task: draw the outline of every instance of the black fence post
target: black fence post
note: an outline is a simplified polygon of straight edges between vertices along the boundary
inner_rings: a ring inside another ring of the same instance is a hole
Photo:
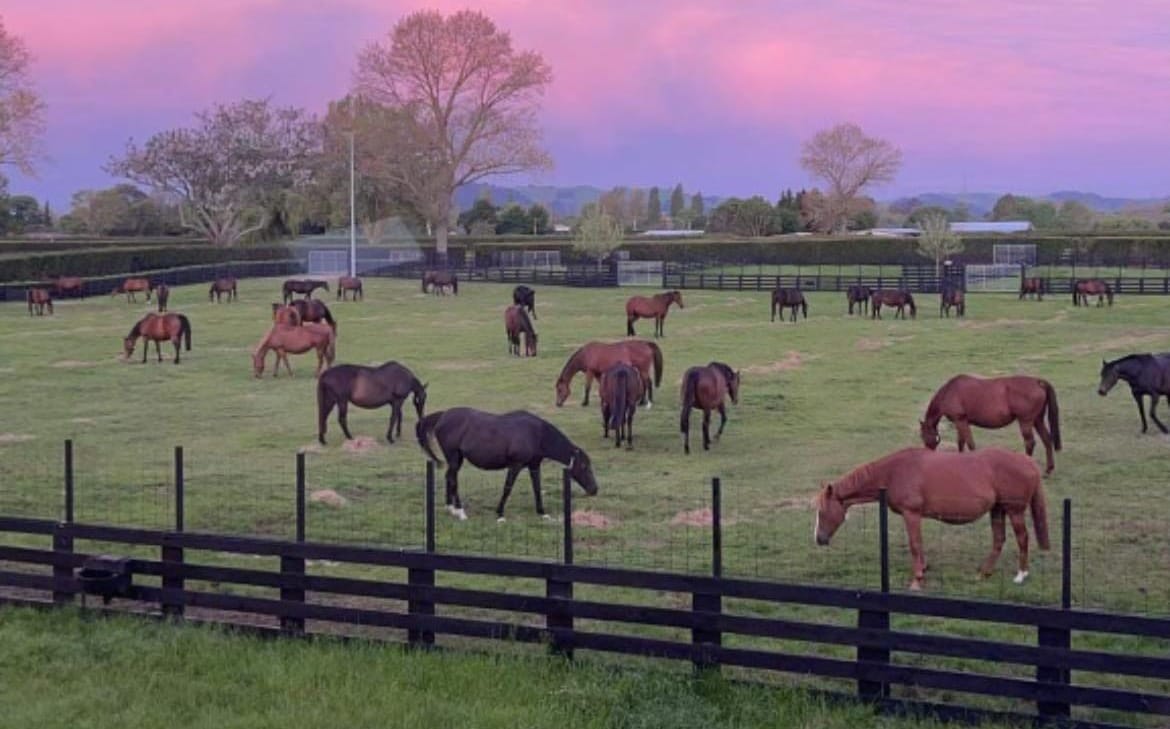
[[[68,438],[64,443],[64,522],[69,523],[74,523],[74,460],[73,441]]]
[[[434,511],[435,489],[435,471],[434,462],[428,459],[426,463],[425,476],[425,518],[425,552],[430,555],[435,552],[435,532]],[[435,585],[435,571],[428,567],[414,567],[408,569],[408,583],[413,597],[419,591],[426,592]],[[435,616],[435,605],[430,599],[415,599],[408,600],[408,612],[411,616],[428,617]],[[434,644],[434,631],[408,628],[408,642],[412,647],[427,647]]]
[[[184,453],[182,446],[175,446],[174,451],[175,509],[174,517],[175,521],[174,530],[178,532],[184,532],[185,510],[185,486]]]
[[[173,539],[165,536],[161,548],[162,574],[162,587],[160,601],[160,607],[164,615],[171,618],[181,618],[184,613],[184,594],[185,584],[183,574],[184,552],[183,548],[175,544]],[[174,532],[181,534],[184,530],[185,487],[184,454],[182,446],[175,446],[174,451],[174,484],[175,488],[174,519]]]
[[[1062,574],[1061,607],[1067,611],[1071,606],[1071,499],[1065,498],[1063,502],[1062,517]],[[1067,650],[1071,648],[1071,633],[1069,629],[1041,625],[1038,630],[1038,644],[1043,647]],[[1038,683],[1065,686],[1071,684],[1071,671],[1065,666],[1042,665],[1037,667],[1036,675]],[[1055,719],[1071,717],[1071,706],[1067,703],[1040,700],[1037,704],[1038,713],[1042,718]]]
[[[65,605],[73,602],[73,567],[72,563],[73,545],[73,538],[66,528],[73,522],[74,512],[74,479],[73,446],[72,440],[65,440],[64,448],[64,521],[55,528],[52,537],[52,543],[54,552],[52,597],[54,604]]]
[[[280,558],[280,599],[282,603],[290,603],[296,605],[304,604],[305,600],[304,578],[306,574],[306,560],[302,557],[282,554]],[[298,451],[295,458],[296,518],[296,532],[297,542],[303,542],[305,538],[305,509],[306,457],[304,451]],[[305,620],[301,617],[281,616],[280,621],[281,630],[285,635],[300,636],[305,633]]]
[[[721,646],[721,633],[716,624],[722,609],[721,589],[717,588],[713,591],[695,591],[692,595],[692,610],[699,622],[692,630],[692,644],[697,648],[692,661],[696,672],[719,671],[719,663],[715,649]],[[712,576],[718,580],[722,575],[721,492],[721,479],[713,478],[711,482],[712,542]]]
[[[882,595],[889,594],[888,545],[888,515],[887,492],[882,488],[879,493],[879,549],[881,584]],[[860,609],[858,617],[858,627],[874,634],[889,632],[889,613],[884,610]],[[858,680],[858,694],[861,699],[867,701],[880,701],[889,697],[889,685],[883,681]],[[890,651],[885,648],[858,646],[856,653],[858,662],[888,665],[890,661]]]
[[[555,654],[572,659],[574,654],[571,633],[573,629],[573,617],[553,608],[546,615],[546,627],[552,636],[550,650]],[[568,468],[562,470],[562,509],[563,531],[562,561],[566,566],[574,563],[572,528],[572,480]],[[546,597],[555,601],[573,599],[573,582],[549,578],[546,582]]]
[[[712,575],[717,578],[722,576],[722,543],[721,520],[721,478],[713,477],[711,482],[712,496]]]
[[[295,513],[296,523],[295,528],[296,532],[295,536],[298,543],[303,543],[306,539],[306,454],[302,451],[296,454],[295,481]]]

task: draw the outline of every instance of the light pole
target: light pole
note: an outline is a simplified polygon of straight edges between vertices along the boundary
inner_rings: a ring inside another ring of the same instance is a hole
[[[355,204],[355,173],[354,150],[354,131],[349,131],[350,151],[350,244],[349,273],[351,277],[356,277],[356,227]]]

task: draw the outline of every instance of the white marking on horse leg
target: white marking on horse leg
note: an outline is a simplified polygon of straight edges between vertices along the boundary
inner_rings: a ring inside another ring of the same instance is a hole
[[[450,515],[455,516],[456,514],[456,510],[453,504],[448,503],[446,506],[446,510]]]
[[[500,515],[497,519],[497,524],[502,524],[506,522],[506,518]]]
[[[1029,572],[1025,570],[1020,570],[1012,581],[1018,585],[1024,583],[1029,574]]]
[[[815,518],[813,530],[813,540],[815,545],[817,542],[817,538],[819,531],[819,527],[820,515],[818,510]]]
[[[459,508],[453,512],[454,516],[461,521],[467,520],[467,514],[463,508]]]

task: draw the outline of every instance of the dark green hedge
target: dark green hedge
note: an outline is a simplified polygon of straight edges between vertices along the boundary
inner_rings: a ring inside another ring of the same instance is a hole
[[[58,275],[89,277],[173,268],[183,266],[216,264],[231,261],[275,261],[296,258],[295,252],[283,246],[215,248],[205,244],[176,245],[139,248],[96,249],[9,258],[0,258],[0,282],[41,281]]]

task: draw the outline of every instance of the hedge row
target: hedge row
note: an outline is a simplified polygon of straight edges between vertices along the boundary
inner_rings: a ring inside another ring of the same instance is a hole
[[[210,265],[235,261],[277,261],[298,258],[294,251],[284,246],[217,248],[203,244],[193,245],[176,245],[139,248],[94,249],[8,258],[0,258],[0,282],[27,281],[41,281],[57,276],[73,276],[90,277],[158,270],[195,265]]]

